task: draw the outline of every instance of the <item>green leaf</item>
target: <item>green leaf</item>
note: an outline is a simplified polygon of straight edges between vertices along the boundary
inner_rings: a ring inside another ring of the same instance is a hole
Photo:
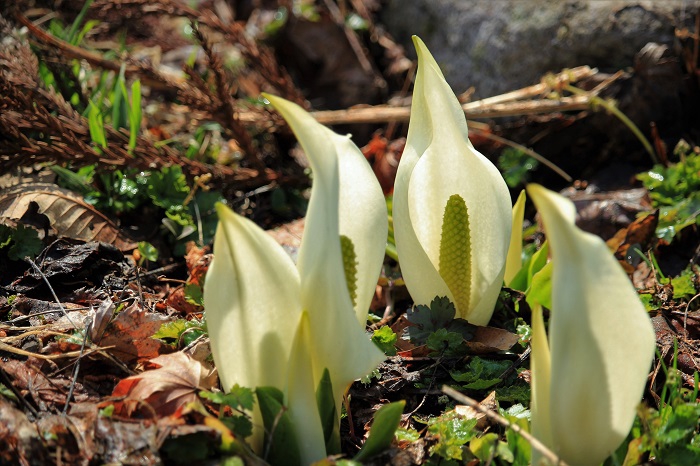
[[[420,437],[420,433],[416,429],[412,428],[405,429],[400,427],[396,430],[395,435],[396,439],[401,442],[402,441],[413,442],[417,441]]]
[[[101,113],[97,106],[90,100],[88,107],[88,120],[90,136],[94,144],[98,146],[97,150],[99,151],[99,147],[106,148],[107,144],[104,127],[103,118]]]
[[[241,415],[235,415],[231,416],[227,416],[220,419],[226,426],[230,430],[238,437],[245,438],[251,435],[253,430],[253,425],[251,421],[247,416]]]
[[[0,225],[0,249],[9,246],[7,253],[9,259],[13,261],[20,261],[27,257],[33,258],[41,252],[43,248],[43,242],[38,238],[38,233],[35,229],[19,224],[15,229],[11,228],[5,225]]]
[[[158,251],[151,243],[144,241],[138,243],[138,250],[141,255],[141,259],[138,264],[140,264],[144,261],[156,262],[158,258]]]
[[[369,436],[362,448],[354,458],[355,461],[361,461],[374,456],[382,452],[388,448],[393,440],[396,431],[398,427],[405,404],[403,400],[382,406],[375,414],[373,423],[370,429]]]
[[[129,153],[132,153],[136,146],[137,138],[139,134],[140,130],[142,116],[141,99],[141,88],[140,81],[136,80],[132,85],[131,90],[131,102],[129,120],[130,130],[129,149]]]
[[[268,463],[275,465],[281,464],[293,466],[300,465],[301,459],[295,429],[288,412],[283,404],[283,392],[274,387],[258,387],[255,391],[262,416],[265,429],[265,446],[264,451],[269,451],[268,457],[264,458]]]
[[[653,294],[647,293],[643,293],[639,295],[640,299],[644,306],[647,311],[657,310],[659,307]]]
[[[531,307],[538,303],[551,310],[552,283],[551,281],[552,277],[553,263],[550,262],[545,265],[533,276],[531,284],[526,294],[526,300]]]
[[[318,408],[318,412],[321,420],[327,452],[332,453],[336,453],[340,451],[340,442],[338,422],[338,415],[334,399],[332,383],[328,369],[324,369],[323,374],[316,391],[316,399]]]
[[[153,204],[166,209],[170,215],[169,218],[173,218],[177,212],[183,211],[183,203],[190,191],[185,177],[180,166],[176,165],[169,167],[164,167],[161,171],[151,173],[147,190],[147,194],[152,199]]]
[[[396,334],[390,327],[385,325],[378,329],[373,332],[372,340],[385,354],[389,356],[393,356],[397,354],[397,350],[394,346],[398,338]]]
[[[430,349],[439,354],[445,353],[446,355],[457,350],[460,345],[465,341],[461,334],[455,332],[451,332],[444,328],[441,328],[429,335],[426,341],[426,346]]]
[[[695,275],[689,267],[677,277],[672,279],[671,282],[673,289],[673,295],[674,299],[679,299],[690,298],[696,294],[696,288],[694,282]]]
[[[405,329],[403,339],[409,339],[416,344],[423,344],[431,334],[440,329],[445,329],[455,333],[459,333],[465,341],[472,338],[476,327],[461,319],[454,319],[456,312],[454,304],[446,297],[437,297],[431,302],[430,307],[423,305],[418,305],[411,309],[406,313],[406,318],[412,324]]]
[[[228,393],[218,392],[200,391],[199,395],[203,398],[207,399],[217,404],[228,406],[235,410],[252,410],[254,405],[253,391],[251,389],[235,384]]]
[[[518,272],[509,284],[510,288],[520,291],[525,292],[530,288],[534,276],[546,265],[549,251],[549,246],[546,240],[542,245],[540,249],[535,252],[529,259],[525,261],[522,268]]]
[[[206,332],[205,323],[195,320],[190,320],[178,319],[178,320],[162,324],[158,331],[151,337],[153,338],[163,340],[175,346],[182,340],[183,345],[187,345],[202,335]]]
[[[117,79],[115,83],[111,101],[112,109],[111,124],[113,128],[118,129],[126,127],[127,121],[127,116],[129,112],[127,99],[126,95],[127,93],[124,81],[125,81],[125,64],[122,64]]]
[[[197,284],[191,283],[185,285],[184,289],[185,299],[188,303],[199,306],[203,306],[203,291],[201,286]]]
[[[524,152],[515,148],[507,147],[502,152],[498,159],[497,165],[502,173],[504,179],[510,188],[514,188],[525,184],[529,178],[529,172],[536,169],[540,162]]]
[[[530,443],[512,429],[507,429],[505,435],[509,451],[513,454],[512,466],[527,466],[530,464],[531,452],[531,447]],[[514,416],[506,416],[510,422],[517,425],[526,432],[529,431],[529,424],[528,419]]]
[[[493,453],[498,443],[498,435],[494,433],[488,433],[480,437],[473,439],[469,444],[469,449],[476,458],[483,462],[492,461],[494,456]]]
[[[430,421],[427,434],[437,442],[429,448],[430,455],[438,455],[447,460],[462,460],[462,447],[477,435],[475,428],[478,419],[465,419],[452,411],[442,415],[439,417]]]

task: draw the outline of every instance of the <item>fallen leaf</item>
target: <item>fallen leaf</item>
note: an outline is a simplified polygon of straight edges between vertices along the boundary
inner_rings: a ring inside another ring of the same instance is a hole
[[[508,350],[520,340],[518,335],[500,328],[490,327],[476,327],[475,334],[471,340],[465,342],[471,354],[484,354]]]
[[[659,212],[658,210],[634,221],[629,226],[618,231],[612,238],[607,241],[607,245],[614,251],[616,257],[623,267],[629,273],[633,273],[637,265],[642,261],[642,257],[634,250],[646,251],[656,238],[656,230],[659,220]]]
[[[0,369],[9,375],[12,379],[13,385],[25,395],[30,395],[37,405],[55,404],[62,409],[66,401],[66,396],[72,381],[62,376],[48,377],[38,369],[42,362],[30,357],[29,361],[23,362],[16,360],[10,360],[6,362],[0,361]],[[76,401],[83,401],[87,400],[88,396],[82,384],[78,382],[75,385],[72,399]]]
[[[35,426],[22,411],[14,408],[4,397],[0,397],[0,433],[0,464],[16,464],[24,466],[53,463],[49,459],[49,455]]]
[[[53,287],[63,293],[81,286],[88,286],[92,288],[106,286],[116,289],[123,289],[128,283],[127,277],[129,266],[120,250],[109,244],[98,242],[83,243],[75,240],[63,239],[58,239],[42,251],[35,261],[45,277],[49,280]],[[14,293],[26,293],[39,290],[48,295],[48,291],[43,277],[32,268],[26,274],[9,285]]]
[[[134,249],[137,245],[123,234],[117,226],[108,218],[73,192],[49,183],[33,183],[20,185],[4,192],[0,197],[0,223],[4,223],[6,219],[17,221],[46,230],[50,227],[58,237],[65,237],[87,241],[98,241],[111,244],[123,251]]]
[[[159,356],[151,360],[149,364],[160,366],[155,369],[147,370],[138,375],[129,377],[119,382],[113,392],[112,397],[127,397],[117,409],[120,414],[130,415],[144,404],[150,407],[145,412],[152,411],[161,416],[169,416],[175,414],[181,407],[197,399],[197,391],[214,388],[216,375],[214,370],[205,366],[185,353],[178,352]]]
[[[467,419],[477,419],[477,423],[476,428],[479,430],[484,430],[489,424],[489,420],[483,412],[478,411],[471,406],[463,405],[456,405],[454,409],[455,413]],[[496,400],[496,391],[491,391],[486,398],[479,402],[482,407],[491,410],[496,410],[498,407]]]
[[[149,312],[136,303],[121,311],[108,327],[99,343],[103,347],[109,347],[107,351],[126,363],[138,360],[151,359],[170,349],[168,345],[157,339],[151,338],[160,328],[163,324],[171,320],[160,314]]]

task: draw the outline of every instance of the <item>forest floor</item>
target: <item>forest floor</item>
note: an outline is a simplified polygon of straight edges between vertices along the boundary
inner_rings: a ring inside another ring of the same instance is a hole
[[[242,442],[247,428],[236,403],[222,397],[208,347],[201,288],[211,257],[211,244],[217,222],[214,206],[220,200],[265,228],[294,256],[299,247],[309,187],[308,165],[290,130],[259,94],[266,91],[300,104],[339,133],[349,132],[366,155],[389,199],[405,138],[415,63],[377,22],[376,2],[318,2],[289,10],[281,0],[261,8],[239,2],[235,18],[227,1],[207,0],[194,7],[172,0],[143,1],[83,0],[33,2],[22,0],[0,10],[0,305],[0,464],[261,464]],[[473,144],[500,168],[515,200],[526,182],[534,181],[561,192],[576,203],[579,227],[603,237],[628,273],[655,325],[658,351],[633,433],[609,464],[700,464],[697,432],[700,319],[700,269],[700,137],[696,107],[700,101],[697,41],[680,37],[677,49],[647,51],[633,71],[605,74],[586,66],[558,71],[493,103],[469,102],[469,92],[462,95]],[[341,427],[343,456],[350,459],[359,451],[376,410],[391,401],[407,400],[394,444],[364,464],[527,464],[530,445],[506,426],[444,394],[442,385],[452,386],[513,423],[526,426],[530,403],[529,368],[530,311],[522,290],[504,288],[489,326],[476,328],[467,339],[443,345],[412,341],[405,335],[409,300],[391,238],[367,328],[388,357],[375,373],[351,387]],[[524,254],[531,258],[544,240],[531,206],[527,206]]]

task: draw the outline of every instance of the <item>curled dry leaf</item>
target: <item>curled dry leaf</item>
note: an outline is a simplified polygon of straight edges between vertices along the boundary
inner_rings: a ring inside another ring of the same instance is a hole
[[[161,366],[155,369],[147,370],[140,374],[123,379],[115,388],[112,395],[116,397],[125,397],[125,399],[117,408],[120,414],[130,415],[144,405],[150,406],[144,412],[154,412],[161,416],[167,416],[176,413],[178,409],[190,402],[195,401],[199,390],[213,388],[216,382],[216,372],[211,368],[207,367],[184,352],[178,352],[159,356],[151,360],[150,364]]]
[[[24,223],[47,231],[50,227],[58,237],[66,237],[88,241],[97,241],[112,244],[122,251],[127,251],[135,248],[136,244],[124,235],[112,221],[71,191],[46,183],[34,183],[16,186],[0,195],[0,224],[8,220]]]

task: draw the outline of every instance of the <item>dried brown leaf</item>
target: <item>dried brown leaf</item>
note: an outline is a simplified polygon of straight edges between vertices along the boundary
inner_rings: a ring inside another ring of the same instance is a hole
[[[133,304],[121,312],[108,327],[99,343],[103,347],[108,347],[109,352],[124,362],[129,362],[154,358],[169,348],[166,344],[159,340],[151,338],[169,319],[161,314],[146,311],[138,304]]]
[[[48,183],[37,183],[17,186],[0,195],[0,222],[8,219],[46,228],[51,227],[59,237],[67,237],[87,241],[98,241],[112,244],[123,251],[134,249],[137,245],[128,238],[105,216],[72,192]]]
[[[179,352],[160,356],[149,361],[159,367],[122,380],[114,389],[113,396],[127,396],[124,406],[127,414],[131,414],[135,410],[144,402],[152,408],[154,412],[162,416],[167,416],[176,413],[178,409],[190,402],[195,401],[199,390],[213,388],[216,378],[213,369],[206,367],[200,362],[194,359],[186,353]]]

